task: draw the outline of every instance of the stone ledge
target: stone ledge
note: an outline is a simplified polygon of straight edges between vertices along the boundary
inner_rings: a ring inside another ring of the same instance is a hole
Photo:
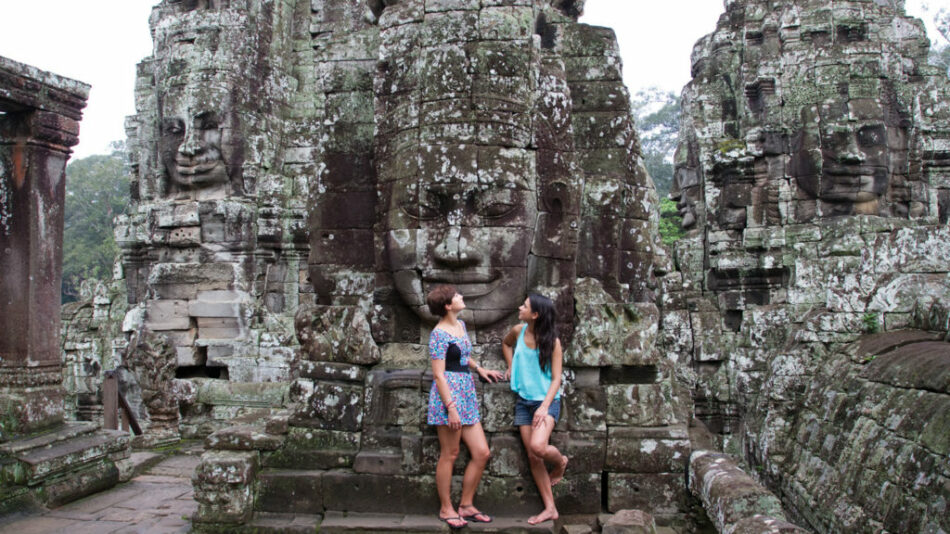
[[[27,439],[11,441],[0,445],[0,454],[6,454],[15,455],[25,451],[49,446],[55,443],[65,441],[81,435],[90,434],[96,431],[97,427],[96,423],[86,422],[67,422],[62,427],[53,431]]]
[[[108,430],[100,430],[96,434],[76,436],[75,438],[57,442],[53,445],[24,452],[16,458],[23,467],[31,485],[42,479],[97,460],[113,453],[128,450],[130,439],[129,435],[123,432]]]
[[[319,527],[321,533],[337,534],[364,532],[395,532],[415,534],[416,533],[449,532],[447,525],[438,519],[435,512],[430,515],[412,515],[357,513],[328,512]],[[466,530],[474,532],[500,532],[524,534],[537,533],[549,534],[555,532],[553,523],[549,522],[533,526],[526,523],[525,518],[501,517],[495,516],[493,522],[485,524],[469,523]]]
[[[787,522],[779,499],[739,468],[738,464],[729,455],[711,451],[696,451],[690,456],[689,471],[689,487],[693,494],[700,498],[707,515],[719,532],[742,532],[746,534],[754,534],[776,532],[795,534],[808,532]],[[776,525],[781,525],[783,530],[771,530]]]

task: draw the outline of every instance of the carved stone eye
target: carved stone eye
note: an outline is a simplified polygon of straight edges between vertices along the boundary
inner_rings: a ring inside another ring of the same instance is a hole
[[[184,124],[181,120],[177,119],[167,119],[161,123],[161,131],[163,135],[182,135],[184,132]]]
[[[486,191],[478,195],[475,199],[475,210],[478,216],[485,218],[500,218],[508,215],[515,209],[516,204],[512,197],[511,192],[507,190],[502,190],[498,191]]]
[[[865,126],[858,130],[857,139],[860,146],[870,147],[875,146],[880,146],[884,145],[886,136],[884,127],[881,125],[877,125],[873,126]]]
[[[216,114],[211,112],[205,112],[207,113],[202,113],[197,116],[195,122],[195,126],[199,129],[206,130],[211,129],[215,129],[219,127],[219,121]]]

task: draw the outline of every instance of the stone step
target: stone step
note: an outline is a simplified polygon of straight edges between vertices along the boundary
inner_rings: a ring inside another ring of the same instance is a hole
[[[67,440],[55,442],[49,446],[27,450],[14,456],[24,470],[25,482],[31,485],[44,478],[87,464],[114,453],[121,453],[128,456],[130,435],[122,431],[110,430],[100,430],[91,434],[79,435]]]
[[[133,452],[130,457],[132,471],[130,477],[133,478],[144,473],[164,460],[166,457],[162,454],[146,451],[140,451],[138,452]]]
[[[258,511],[277,513],[320,514],[327,510],[346,511],[358,513],[378,513],[425,514],[438,507],[433,474],[396,476],[357,472],[346,468],[323,470],[269,468],[262,469],[258,476],[259,490],[256,506]],[[479,505],[501,516],[527,515],[542,503],[533,482],[522,478],[485,475],[482,479],[479,491]],[[555,501],[562,514],[583,514],[598,513],[601,509],[601,479],[599,474],[582,473],[565,477],[564,482],[554,488]],[[456,485],[461,483],[461,477],[457,475],[454,479]]]
[[[27,451],[44,448],[59,442],[70,440],[77,437],[93,433],[98,429],[98,424],[91,422],[78,422],[68,422],[53,430],[27,439],[16,440],[0,445],[0,455],[8,454],[6,455],[16,456]]]
[[[274,514],[258,513],[250,526],[255,532],[288,534],[311,533],[317,529],[322,534],[367,534],[385,532],[396,532],[406,534],[427,534],[435,532],[448,532],[452,531],[445,522],[439,520],[435,515],[415,515],[327,512],[325,516],[300,514]],[[534,526],[526,524],[526,517],[495,517],[491,523],[469,523],[468,527],[457,531],[464,532],[526,534],[550,534],[556,531],[553,521]]]

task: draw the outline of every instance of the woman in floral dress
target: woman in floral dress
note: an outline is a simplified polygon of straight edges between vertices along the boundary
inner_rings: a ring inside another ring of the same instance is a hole
[[[429,311],[441,318],[430,335],[429,347],[433,377],[428,406],[427,423],[437,427],[440,444],[440,455],[436,470],[436,482],[440,503],[439,518],[453,528],[461,528],[471,522],[490,522],[492,518],[478,510],[472,502],[490,453],[481,423],[472,370],[487,381],[494,382],[503,377],[502,373],[482,368],[471,358],[472,346],[464,324],[457,316],[465,307],[463,297],[450,284],[435,287],[426,298]],[[456,511],[451,500],[451,478],[454,464],[459,454],[459,444],[463,439],[472,457],[464,472],[460,505]]]

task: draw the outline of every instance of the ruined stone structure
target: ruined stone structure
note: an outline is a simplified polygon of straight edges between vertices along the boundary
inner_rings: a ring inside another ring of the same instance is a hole
[[[642,166],[613,32],[577,23],[584,2],[565,0],[165,0],[152,11],[154,54],[139,65],[136,114],[128,123],[133,172],[132,213],[117,226],[129,309],[113,352],[147,426],[145,444],[210,433],[195,479],[197,529],[235,529],[261,512],[323,513],[327,511],[429,513],[437,507],[433,481],[438,438],[422,417],[431,378],[425,345],[433,322],[421,302],[434,284],[452,282],[467,298],[466,319],[480,364],[501,369],[500,341],[526,291],[540,291],[556,299],[565,353],[564,414],[551,439],[572,458],[567,478],[554,491],[562,514],[640,509],[685,532],[701,506],[721,531],[833,531],[933,532],[950,529],[946,519],[950,297],[950,101],[947,81],[925,63],[928,45],[920,22],[906,17],[899,0],[817,2],[810,0],[729,0],[715,32],[696,44],[691,85],[687,85],[675,186],[687,234],[670,260],[657,245],[655,193]],[[502,384],[480,386],[483,420],[493,455],[479,492],[479,505],[495,513],[525,514],[537,500],[512,418],[513,394]],[[699,444],[688,425],[694,417],[714,432],[715,442]],[[751,470],[708,450],[726,450]]]
[[[655,273],[665,261],[656,245],[655,192],[643,169],[612,31],[576,23],[580,2],[450,2],[413,0],[395,3],[297,2],[293,23],[296,91],[289,100],[298,118],[287,137],[311,193],[309,217],[310,271],[316,301],[295,314],[300,349],[292,395],[298,402],[286,415],[213,433],[196,481],[199,525],[242,523],[257,510],[321,513],[325,510],[428,512],[434,507],[433,477],[437,438],[422,416],[431,378],[425,346],[434,320],[422,307],[424,293],[438,283],[453,283],[467,296],[467,321],[480,363],[501,368],[500,340],[529,288],[547,293],[557,301],[562,336],[573,343],[565,361],[572,379],[565,391],[567,412],[553,439],[577,460],[557,495],[563,512],[574,513],[642,507],[668,523],[685,517],[688,401],[653,348],[656,332]],[[511,418],[514,398],[506,384],[482,387],[484,423],[495,457],[483,480],[480,501],[499,513],[524,513],[537,499]],[[646,442],[662,449],[654,456],[641,452]]]
[[[927,64],[928,43],[922,23],[903,14],[903,2],[783,2],[747,0],[728,2],[715,32],[698,42],[693,53],[693,80],[683,92],[684,122],[676,162],[675,187],[687,237],[676,244],[674,273],[664,279],[661,343],[670,359],[687,364],[681,374],[692,386],[696,416],[720,434],[722,445],[761,473],[760,479],[781,497],[789,518],[818,532],[923,532],[947,530],[947,423],[948,397],[950,265],[947,197],[950,192],[950,86],[942,73]]]
[[[137,114],[127,120],[133,177],[131,214],[118,220],[116,230],[130,309],[124,330],[156,357],[138,357],[134,346],[119,361],[129,382],[124,388],[144,406],[141,414],[148,444],[176,440],[182,435],[206,435],[236,415],[270,410],[286,403],[294,343],[292,319],[301,298],[307,300],[305,260],[308,247],[305,214],[310,176],[318,163],[300,146],[316,144],[309,124],[287,122],[301,115],[289,106],[296,85],[291,60],[291,7],[284,2],[245,3],[228,9],[228,3],[168,2],[155,6],[151,19],[156,53],[139,64],[136,93]]]
[[[78,143],[79,124],[90,86],[0,57],[0,273],[0,391],[0,513],[27,506],[31,502],[56,505],[111,486],[128,470],[129,439],[124,433],[97,429],[96,424],[64,423],[63,361],[60,346],[60,300],[65,170],[71,147]]]
[[[132,339],[120,362],[136,380],[150,443],[209,431],[239,415],[248,424],[216,432],[197,476],[198,524],[244,523],[257,510],[379,510],[381,501],[398,510],[431,508],[435,434],[421,419],[430,381],[425,346],[434,319],[420,309],[422,294],[437,283],[454,282],[468,298],[468,322],[480,362],[500,368],[500,338],[528,289],[541,291],[556,299],[562,336],[569,341],[567,411],[554,439],[578,459],[558,497],[565,513],[648,507],[661,521],[680,521],[685,515],[688,400],[653,347],[657,331],[656,278],[667,261],[656,245],[655,194],[641,163],[613,32],[576,23],[583,3],[542,1],[468,2],[168,2],[153,10],[154,55],[140,64],[136,114],[128,123],[133,162],[133,211],[117,227],[130,308],[124,327]],[[486,426],[497,458],[484,480],[483,498],[501,511],[523,511],[534,499],[521,447],[510,420],[513,396],[503,384],[482,390]],[[287,406],[286,415],[260,417],[277,406]],[[646,443],[660,445],[660,455],[640,452]]]

